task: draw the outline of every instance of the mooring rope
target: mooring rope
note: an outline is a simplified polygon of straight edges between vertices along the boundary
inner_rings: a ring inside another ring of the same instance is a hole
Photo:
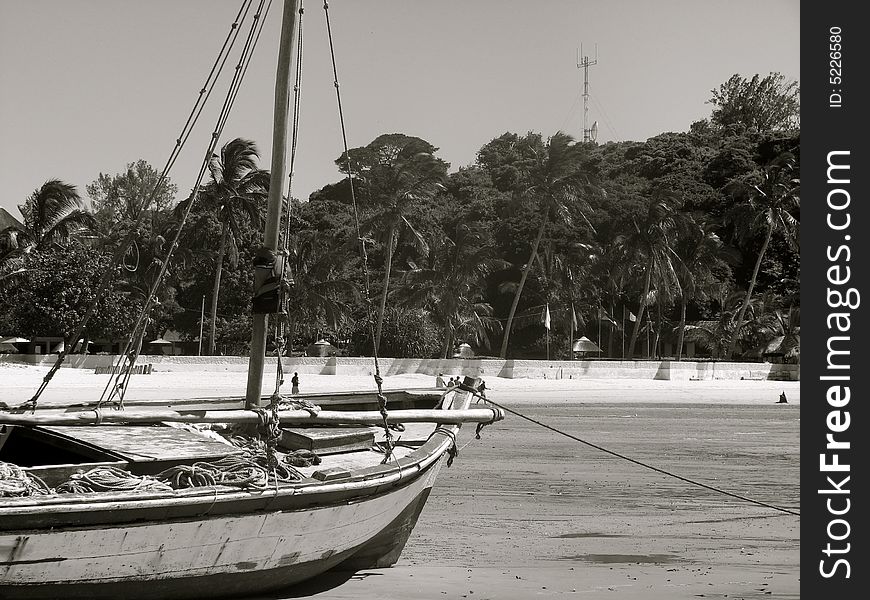
[[[799,512],[786,508],[777,506],[731,492],[694,480],[690,479],[608,449],[573,435],[493,401],[485,396],[484,391],[468,390],[485,401],[505,411],[558,434],[608,454],[681,481],[760,506],[796,516],[800,516]]]

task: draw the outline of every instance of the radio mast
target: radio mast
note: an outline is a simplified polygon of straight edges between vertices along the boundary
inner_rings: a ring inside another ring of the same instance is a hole
[[[583,142],[595,141],[597,136],[597,121],[593,123],[591,128],[588,127],[588,111],[589,81],[588,77],[589,67],[597,64],[598,54],[597,44],[595,44],[595,58],[591,59],[587,56],[583,54],[582,43],[577,55],[577,67],[583,69],[584,73],[583,96]]]

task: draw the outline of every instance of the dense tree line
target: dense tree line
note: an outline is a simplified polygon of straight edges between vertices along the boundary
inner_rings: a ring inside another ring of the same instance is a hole
[[[797,84],[775,74],[747,79],[736,75],[712,92],[710,117],[681,132],[666,132],[642,142],[579,143],[565,133],[505,132],[479,149],[475,163],[452,172],[431,143],[413,136],[390,132],[335,159],[345,177],[318,190],[307,201],[289,200],[289,235],[282,239],[289,276],[286,310],[280,318],[289,345],[299,348],[323,336],[351,353],[390,356],[451,356],[464,341],[479,354],[507,357],[568,357],[572,340],[583,334],[597,341],[606,357],[661,355],[667,341],[671,356],[682,358],[687,339],[717,358],[756,356],[774,340],[784,354],[794,355],[799,343],[799,105]],[[91,337],[123,337],[153,289],[160,300],[149,314],[148,337],[158,337],[171,329],[192,340],[203,330],[208,353],[245,353],[249,339],[253,269],[268,192],[268,173],[259,168],[256,144],[238,138],[227,143],[209,164],[210,179],[197,193],[179,200],[174,186],[141,160],[114,176],[102,174],[86,188],[89,203],[71,185],[51,179],[21,204],[21,220],[0,232],[0,331],[22,335],[71,335],[72,321],[93,302],[99,303],[85,334]],[[116,270],[106,291],[98,293],[99,270]],[[136,243],[113,261],[119,244],[133,230]],[[177,235],[179,243],[163,276],[164,260]],[[208,322],[199,323],[203,303]]]

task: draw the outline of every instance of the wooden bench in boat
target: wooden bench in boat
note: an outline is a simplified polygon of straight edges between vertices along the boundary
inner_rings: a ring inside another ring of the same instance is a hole
[[[279,447],[289,450],[295,450],[304,449],[323,455],[360,450],[367,450],[375,446],[375,427],[282,427],[282,437],[278,443]]]

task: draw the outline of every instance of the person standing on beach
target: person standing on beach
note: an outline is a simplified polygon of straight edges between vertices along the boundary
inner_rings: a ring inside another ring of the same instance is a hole
[[[299,392],[299,382],[298,373],[294,371],[294,374],[291,380],[292,390],[291,388],[291,393],[294,394],[298,394]]]
[[[445,388],[446,386],[445,382],[443,378],[443,373],[439,373],[436,377],[436,388]]]

